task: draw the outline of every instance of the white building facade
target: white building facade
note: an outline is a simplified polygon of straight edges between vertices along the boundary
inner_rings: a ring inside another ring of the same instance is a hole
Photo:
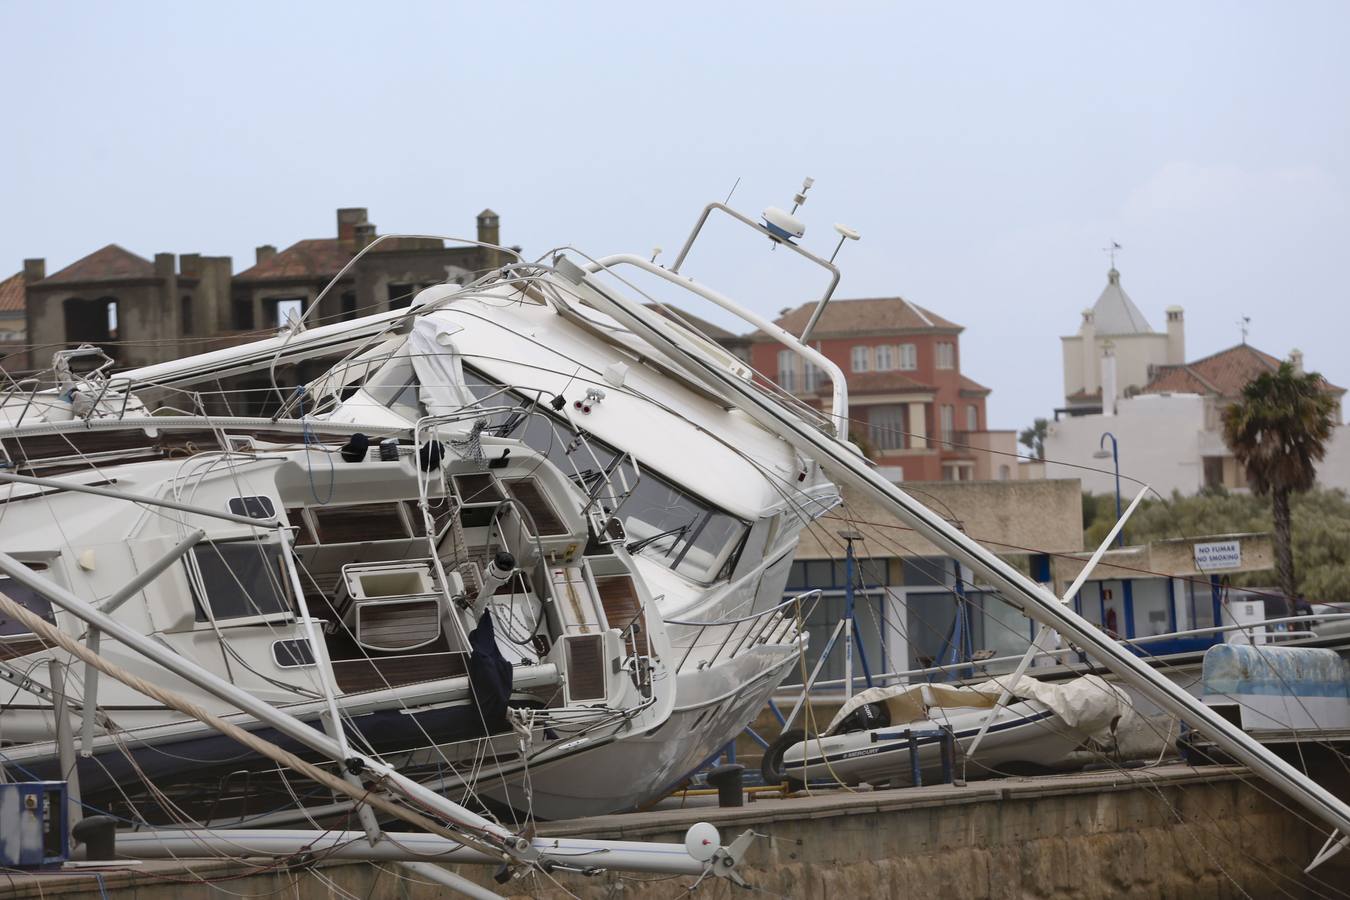
[[[1072,415],[1099,412],[1107,405],[1139,392],[1152,380],[1154,372],[1161,366],[1183,364],[1185,357],[1184,312],[1178,305],[1166,309],[1166,332],[1156,332],[1121,286],[1119,271],[1113,267],[1108,271],[1108,283],[1092,307],[1083,311],[1078,334],[1062,337],[1063,375],[1066,410]]]
[[[1162,371],[1139,395],[1117,401],[1114,415],[1107,413],[1063,417],[1049,425],[1046,440],[1045,476],[1049,478],[1080,477],[1085,492],[1108,495],[1116,490],[1112,437],[1121,477],[1121,496],[1131,498],[1144,482],[1165,497],[1176,491],[1189,496],[1206,487],[1246,490],[1246,475],[1227,448],[1222,435],[1222,410],[1254,374],[1243,367],[1268,366],[1279,361],[1244,344],[1188,365]],[[1350,490],[1350,425],[1338,424],[1328,445],[1326,456],[1318,467],[1318,482],[1322,487]],[[1225,390],[1193,393],[1156,389],[1160,386],[1195,377],[1211,384],[1221,381],[1218,372],[1226,373],[1232,382]],[[1335,415],[1339,424],[1341,412],[1339,404]]]

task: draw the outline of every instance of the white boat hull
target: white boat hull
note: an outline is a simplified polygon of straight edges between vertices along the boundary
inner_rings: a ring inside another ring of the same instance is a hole
[[[944,728],[950,730],[961,749],[958,760],[965,755],[990,711],[986,709],[954,712],[947,717],[817,738],[813,737],[787,748],[783,755],[782,770],[790,779],[805,782],[825,780],[854,784],[861,783],[913,784],[913,754],[917,753],[919,774],[924,782],[943,777]],[[999,710],[974,756],[966,757],[963,778],[998,776],[1002,767],[1015,763],[1052,767],[1059,765],[1084,739],[1083,733],[1066,725],[1060,717],[1037,701],[1019,701]]]
[[[799,658],[796,645],[758,646],[719,665],[679,675],[675,710],[662,725],[646,733],[635,735],[587,751],[582,765],[567,755],[503,780],[495,778],[480,779],[479,795],[546,819],[572,818],[626,811],[657,799],[733,740],[752,721]]]

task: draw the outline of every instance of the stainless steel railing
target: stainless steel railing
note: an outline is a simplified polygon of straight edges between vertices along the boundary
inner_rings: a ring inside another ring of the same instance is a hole
[[[671,633],[672,651],[683,652],[675,671],[683,671],[692,658],[695,668],[702,669],[758,645],[789,643],[796,640],[804,629],[806,619],[822,592],[814,590],[789,599],[771,608],[742,617],[703,621],[664,619],[666,626],[677,626],[687,629],[682,639]]]

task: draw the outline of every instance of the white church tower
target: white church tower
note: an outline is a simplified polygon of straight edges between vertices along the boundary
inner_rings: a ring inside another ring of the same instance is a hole
[[[1098,413],[1112,414],[1119,399],[1132,395],[1150,381],[1155,366],[1185,363],[1184,316],[1181,306],[1171,306],[1166,309],[1166,333],[1156,332],[1121,286],[1119,272],[1114,266],[1109,270],[1107,284],[1094,305],[1083,312],[1077,335],[1062,337],[1065,408],[1070,415]],[[1102,389],[1104,383],[1108,388],[1106,397]]]

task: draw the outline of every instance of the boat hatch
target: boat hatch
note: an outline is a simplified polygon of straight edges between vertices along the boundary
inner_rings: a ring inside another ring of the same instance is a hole
[[[358,644],[368,649],[387,652],[405,651],[425,647],[437,641],[441,634],[441,607],[432,563],[429,559],[390,564],[354,564],[343,567],[335,610]],[[331,631],[338,627],[335,623],[329,626]]]
[[[564,640],[566,648],[567,674],[566,686],[569,703],[604,700],[606,696],[606,686],[604,634],[566,636]]]

